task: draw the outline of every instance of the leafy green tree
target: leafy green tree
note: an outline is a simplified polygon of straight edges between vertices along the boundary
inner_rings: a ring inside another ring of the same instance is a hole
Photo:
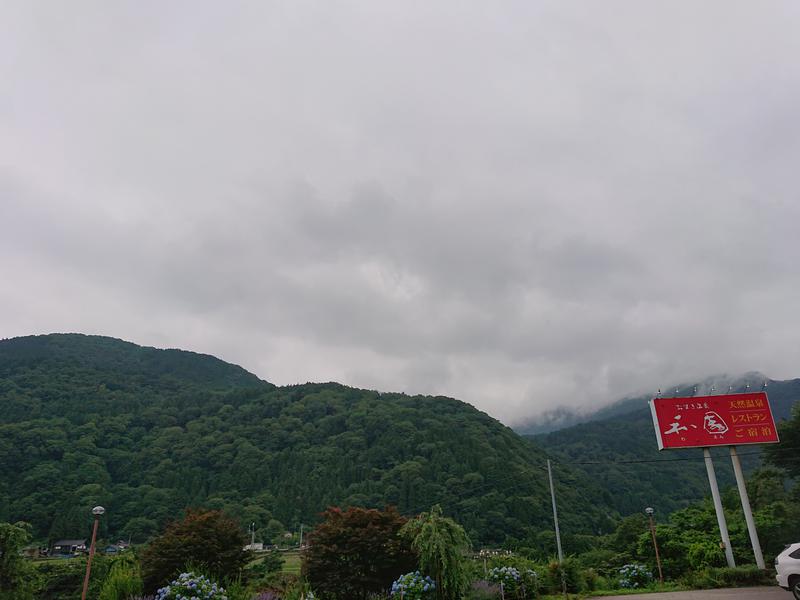
[[[784,469],[794,477],[800,477],[800,402],[794,405],[791,419],[783,422],[778,427],[780,439],[780,443],[776,445],[770,445],[765,448],[765,453],[768,461],[775,465]]]
[[[157,534],[159,528],[155,520],[144,517],[135,517],[127,521],[122,531],[133,543],[143,543],[152,537]]]
[[[408,541],[398,534],[407,521],[393,506],[383,510],[350,507],[346,510],[331,507],[323,513],[323,522],[310,533],[307,539],[308,545],[303,554],[303,570],[314,591],[325,596],[342,600],[364,599],[373,594],[385,593],[398,576],[414,568],[416,559]]]
[[[638,542],[643,532],[648,531],[648,519],[643,512],[639,512],[622,519],[617,528],[612,536],[612,546],[621,556],[621,563],[633,562],[637,557]]]
[[[153,540],[143,551],[141,559],[145,591],[150,592],[169,581],[171,577],[188,565],[199,566],[210,575],[220,579],[237,577],[250,558],[251,553],[243,549],[247,542],[244,534],[237,522],[218,511],[189,510],[184,518],[169,525],[164,533]]]
[[[461,597],[468,583],[466,560],[466,553],[470,548],[470,541],[462,527],[452,519],[443,516],[440,505],[434,505],[429,512],[424,513],[409,521],[403,528],[400,534],[411,541],[411,545],[418,555],[421,569],[431,576],[435,581],[437,598],[444,600],[456,600]]]
[[[5,523],[0,523],[0,600],[25,600],[33,598],[36,580],[36,576],[32,567],[20,554],[21,551],[30,540],[29,524],[19,522],[15,524]]]

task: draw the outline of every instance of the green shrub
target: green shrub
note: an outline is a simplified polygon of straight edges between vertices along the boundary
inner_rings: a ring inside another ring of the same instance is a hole
[[[80,596],[86,569],[86,558],[79,559],[67,559],[51,560],[34,564],[39,574],[39,583],[36,597],[51,600],[72,600]],[[95,555],[92,562],[91,574],[88,594],[89,598],[98,598],[102,587],[112,567],[120,558]]]
[[[85,572],[85,561],[72,559],[66,560],[52,560],[35,564],[40,574],[41,584],[38,591],[39,597],[55,600],[73,600],[76,596],[80,597],[83,579]]]
[[[764,585],[771,585],[773,581],[766,571],[761,570],[754,566],[745,566],[733,568],[708,568],[687,573],[679,582],[685,586],[696,589],[706,589],[728,587],[738,587]]]
[[[486,579],[497,584],[503,583],[505,597],[529,598],[537,596],[548,582],[547,566],[539,565],[530,560],[516,555],[500,555],[491,558],[489,562],[491,569],[486,575]]]
[[[589,568],[583,571],[583,578],[585,585],[585,589],[588,591],[593,591],[599,589],[603,589],[600,584],[602,579],[594,569]]]
[[[571,557],[564,560],[560,565],[558,561],[551,561],[548,565],[549,583],[548,588],[551,593],[559,593],[562,589],[562,580],[566,587],[566,591],[570,593],[577,593],[583,590],[585,586],[578,561],[575,558]]]
[[[716,569],[717,573],[716,579],[725,587],[754,586],[774,583],[772,576],[755,566],[744,566],[733,568],[724,568]]]
[[[653,580],[652,574],[645,565],[637,563],[629,563],[620,568],[619,573],[619,581],[620,587],[628,589],[643,588],[650,584]]]
[[[114,562],[111,567],[107,576],[104,580],[97,600],[128,600],[131,596],[141,595],[143,586],[142,580],[138,565],[132,557],[129,559],[120,559]]]
[[[499,585],[488,581],[480,580],[472,583],[465,596],[465,600],[500,600],[501,596],[501,593]]]
[[[618,588],[615,581],[604,576],[600,575],[596,575],[596,578],[594,583],[594,587],[589,589],[593,591],[600,590],[610,590]],[[588,586],[588,579],[587,581],[587,588]]]

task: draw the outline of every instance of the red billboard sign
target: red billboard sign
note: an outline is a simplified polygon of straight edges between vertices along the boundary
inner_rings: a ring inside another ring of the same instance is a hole
[[[779,441],[766,392],[746,393],[696,397],[654,398],[650,404],[659,450],[663,449],[774,443]]]

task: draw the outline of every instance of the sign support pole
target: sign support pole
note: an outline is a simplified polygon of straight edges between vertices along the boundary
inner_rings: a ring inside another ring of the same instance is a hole
[[[729,446],[731,458],[736,479],[743,510],[756,563],[759,569],[765,569],[765,564],[755,523],[753,516],[740,461],[735,446]]]
[[[714,505],[717,519],[728,567],[732,568],[736,566],[732,550],[722,503],[710,451],[708,447],[704,447],[703,452]]]

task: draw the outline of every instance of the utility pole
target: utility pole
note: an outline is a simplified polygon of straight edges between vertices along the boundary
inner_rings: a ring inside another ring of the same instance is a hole
[[[563,556],[557,512],[556,500],[554,490],[551,463],[549,459],[547,459],[547,466],[551,497],[556,538],[560,576],[561,574],[562,593],[566,599],[567,593],[566,580],[563,565]]]
[[[303,528],[304,526],[301,522],[300,527],[299,545],[299,549],[301,549],[302,551],[303,537]]]
[[[250,550],[253,551],[255,550],[254,544],[255,528],[255,523],[251,521],[251,527],[250,525],[251,533],[251,541]]]
[[[663,585],[663,576],[662,569],[657,541],[654,523],[654,509],[650,507],[646,507],[645,511],[648,516],[649,520],[649,525],[653,541],[657,565],[659,576],[659,580]]]
[[[99,524],[99,519],[102,514],[104,514],[105,510],[102,506],[95,506],[92,510],[94,517],[94,521],[90,548],[82,591],[81,600],[86,600],[91,569],[92,560],[94,555],[96,538]]]
[[[559,564],[563,563],[563,557],[557,511],[556,500],[554,489],[552,474],[551,461],[547,458],[547,465],[549,484],[550,488],[555,531]]]

